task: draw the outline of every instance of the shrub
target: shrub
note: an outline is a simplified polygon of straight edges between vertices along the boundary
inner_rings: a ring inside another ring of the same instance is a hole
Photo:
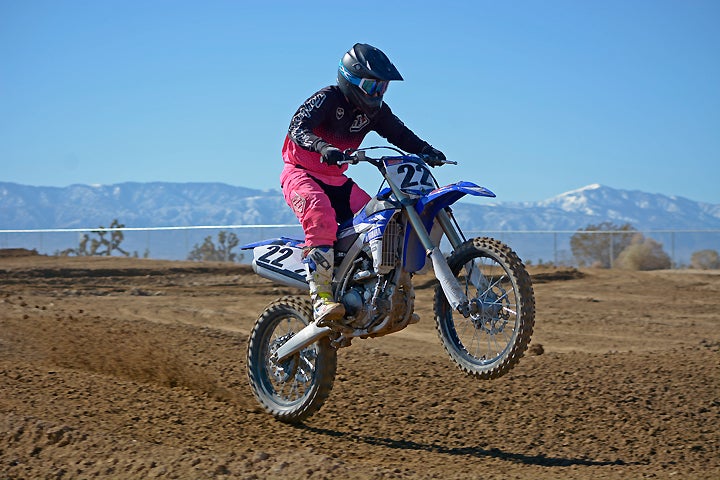
[[[691,268],[706,270],[711,269],[720,269],[720,256],[716,250],[707,249],[694,252],[691,257]]]
[[[641,234],[637,234],[633,239],[631,244],[624,249],[618,256],[615,263],[615,267],[628,270],[651,270],[666,269],[671,267],[671,258],[662,250],[662,244],[650,238],[646,238]]]

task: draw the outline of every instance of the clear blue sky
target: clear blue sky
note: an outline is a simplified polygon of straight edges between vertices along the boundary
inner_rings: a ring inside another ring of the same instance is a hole
[[[368,42],[386,51],[406,80],[392,84],[384,99],[407,125],[461,165],[436,170],[441,181],[470,180],[492,189],[502,201],[537,201],[596,182],[616,188],[680,196],[720,204],[720,0],[604,0],[424,1],[340,2],[336,1],[0,0],[0,180],[30,185],[110,184],[129,181],[219,182],[261,189],[279,188],[280,149],[290,118],[300,103],[319,88],[334,83],[339,59],[354,42]],[[379,185],[372,169],[357,165],[349,173],[370,192]],[[364,145],[379,144],[381,138],[370,135]]]

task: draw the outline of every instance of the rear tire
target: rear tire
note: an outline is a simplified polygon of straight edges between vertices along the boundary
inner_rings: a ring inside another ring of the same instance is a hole
[[[493,238],[475,238],[464,242],[448,259],[449,266],[470,301],[478,305],[478,312],[467,318],[451,308],[440,286],[436,287],[434,308],[438,332],[446,351],[459,368],[469,375],[482,379],[498,378],[512,369],[519,361],[529,344],[534,327],[535,307],[534,295],[530,278],[521,260],[508,246]],[[468,267],[479,270],[487,284],[476,281],[474,286]]]
[[[337,351],[331,347],[329,337],[324,337],[283,362],[276,362],[271,355],[289,339],[313,320],[312,306],[308,298],[285,296],[268,305],[256,322],[250,336],[247,355],[247,371],[250,384],[254,395],[267,411],[279,420],[288,423],[299,423],[319,410],[329,395],[334,382],[337,364]]]

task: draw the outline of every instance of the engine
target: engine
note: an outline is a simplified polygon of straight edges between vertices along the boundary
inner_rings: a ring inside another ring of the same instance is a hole
[[[405,272],[400,273],[395,269],[387,275],[377,275],[371,267],[371,261],[368,257],[360,262],[360,267],[353,271],[351,280],[341,296],[341,300],[346,310],[347,325],[357,329],[364,329],[369,330],[385,321],[388,332],[395,331],[397,326],[403,328],[409,323],[413,323],[414,300],[415,296],[410,276]]]
[[[409,274],[400,271],[400,263],[404,227],[397,220],[397,216],[391,219],[386,226],[382,237],[373,240],[366,245],[354,263],[354,268],[349,272],[341,294],[341,300],[346,310],[347,325],[357,329],[370,330],[378,325],[384,324],[383,331],[399,325],[406,326],[414,310],[414,293]]]
[[[350,326],[363,329],[369,327],[377,315],[377,310],[371,314],[373,293],[377,290],[378,281],[378,277],[372,269],[372,261],[366,257],[359,260],[356,268],[350,273],[351,277],[348,286],[341,297],[341,301],[345,307],[347,318],[352,319],[348,324]]]

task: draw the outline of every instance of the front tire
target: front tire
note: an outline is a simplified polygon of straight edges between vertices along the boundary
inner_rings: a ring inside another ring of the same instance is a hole
[[[333,386],[337,364],[337,352],[330,344],[329,337],[324,337],[283,362],[277,362],[272,355],[278,348],[313,320],[312,308],[309,299],[291,296],[285,296],[268,305],[256,322],[250,336],[247,355],[247,371],[250,384],[254,395],[267,411],[279,420],[288,423],[299,423],[319,410],[327,398]]]
[[[448,265],[467,295],[469,301],[477,307],[476,312],[466,318],[451,308],[440,285],[436,287],[434,309],[439,336],[447,352],[460,369],[469,375],[482,379],[493,379],[504,375],[518,363],[530,341],[534,325],[535,309],[534,295],[530,278],[521,260],[508,246],[493,238],[474,238],[463,243],[448,259]]]

